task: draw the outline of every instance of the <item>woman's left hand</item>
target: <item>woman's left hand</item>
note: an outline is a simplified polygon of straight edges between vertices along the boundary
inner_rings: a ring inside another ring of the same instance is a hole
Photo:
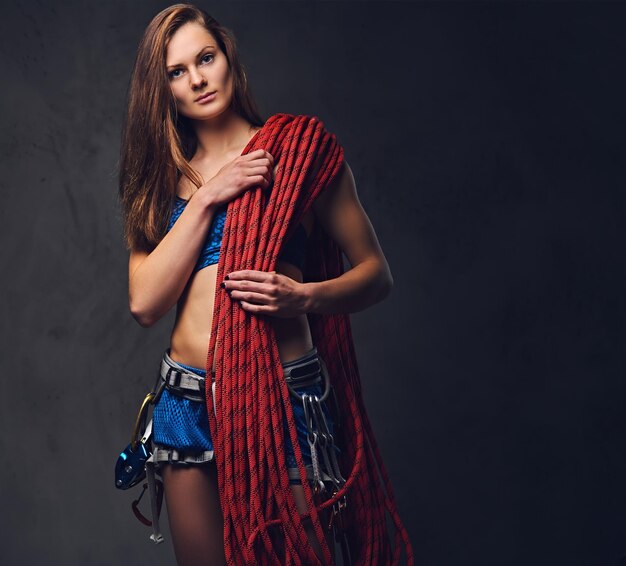
[[[241,270],[229,273],[222,284],[232,299],[237,300],[246,311],[257,314],[263,314],[281,318],[291,318],[307,312],[306,310],[307,298],[305,294],[306,285],[274,271],[268,272],[253,270]]]

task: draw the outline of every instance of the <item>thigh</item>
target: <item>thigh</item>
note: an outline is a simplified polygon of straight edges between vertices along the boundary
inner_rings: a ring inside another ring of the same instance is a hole
[[[223,518],[219,498],[216,467],[214,462],[200,465],[187,465],[163,464],[161,473],[163,480],[170,529],[178,566],[196,566],[221,565],[225,564],[223,541]]]
[[[318,539],[310,519],[304,519],[304,525],[307,536],[318,558],[322,561],[323,555],[321,545]],[[302,515],[308,511],[303,485],[290,485],[295,501],[297,510]],[[326,529],[330,515],[327,508],[319,513],[321,523],[324,529],[326,541],[330,549],[332,558],[334,563],[335,558],[334,547],[334,539],[332,529],[330,531]]]

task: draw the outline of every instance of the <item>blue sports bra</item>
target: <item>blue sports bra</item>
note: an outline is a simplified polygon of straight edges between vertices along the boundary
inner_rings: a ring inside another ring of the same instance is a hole
[[[194,272],[210,265],[218,263],[223,232],[227,209],[227,204],[215,210],[207,236],[194,268]],[[304,265],[307,234],[303,226],[299,224],[290,240],[285,243],[279,258],[292,264],[302,270]],[[182,213],[188,201],[176,195],[167,231],[169,232]]]

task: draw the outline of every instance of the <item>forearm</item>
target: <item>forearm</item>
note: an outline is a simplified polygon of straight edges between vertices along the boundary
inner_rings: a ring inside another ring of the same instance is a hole
[[[215,208],[209,200],[194,197],[189,202],[172,228],[155,248],[134,271],[129,280],[129,303],[132,314],[142,326],[151,326],[171,309],[182,294],[195,265],[212,220]]]
[[[338,277],[318,282],[309,282],[304,284],[306,299],[306,312],[323,314],[334,313],[351,313],[360,311],[383,300],[389,293],[393,285],[393,279],[388,266],[385,260],[367,260],[355,266]]]

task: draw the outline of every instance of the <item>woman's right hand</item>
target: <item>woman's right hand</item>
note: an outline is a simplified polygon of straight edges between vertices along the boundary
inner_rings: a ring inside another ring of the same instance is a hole
[[[267,150],[260,149],[241,155],[224,165],[215,176],[199,188],[197,192],[204,191],[206,196],[210,195],[211,205],[218,207],[227,203],[244,191],[255,186],[268,187],[272,181],[274,164],[274,158]]]

